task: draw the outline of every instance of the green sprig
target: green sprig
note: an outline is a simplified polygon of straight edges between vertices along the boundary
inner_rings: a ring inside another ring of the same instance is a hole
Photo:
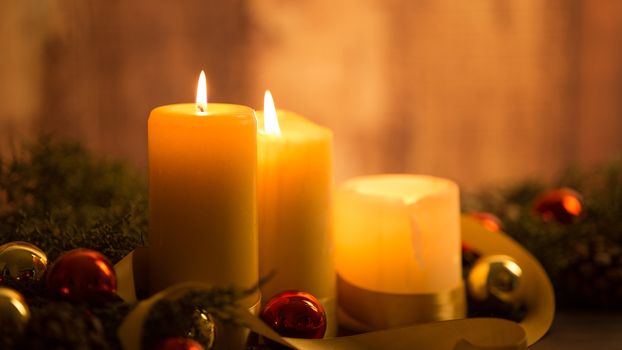
[[[103,253],[114,263],[138,246],[144,245],[147,230],[146,191],[144,176],[134,173],[121,163],[108,161],[94,157],[78,144],[54,142],[49,138],[42,138],[39,142],[25,147],[25,154],[0,164],[0,242],[21,240],[35,244],[45,251],[52,260],[65,251],[78,247],[94,249]]]
[[[587,171],[580,171],[571,168],[551,184],[537,181],[527,181],[503,188],[495,188],[465,196],[464,205],[465,211],[484,211],[494,213],[502,220],[504,230],[538,258],[551,278],[555,288],[559,304],[563,307],[581,307],[622,308],[622,162],[619,161]],[[581,215],[568,225],[544,221],[533,209],[533,203],[539,195],[548,190],[560,187],[571,187],[583,196],[583,210]]]

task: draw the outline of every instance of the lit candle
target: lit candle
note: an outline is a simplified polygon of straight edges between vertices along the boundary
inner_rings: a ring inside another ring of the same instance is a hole
[[[400,326],[418,322],[464,317],[464,298],[461,275],[459,188],[456,184],[448,180],[426,176],[404,175],[380,175],[351,179],[337,190],[335,209],[335,255],[336,267],[339,278],[339,303],[344,313],[371,329]]]
[[[273,271],[276,275],[262,287],[263,300],[267,302],[273,295],[286,290],[300,290],[310,293],[320,300],[327,312],[327,336],[334,335],[336,330],[335,275],[331,249],[331,194],[333,186],[332,159],[332,131],[317,125],[292,112],[275,109],[271,94],[267,91],[265,96],[263,112],[258,112],[260,131],[258,137],[258,195],[260,274],[265,275]]]
[[[257,124],[253,108],[239,105],[207,103],[205,75],[201,72],[197,93],[196,103],[168,105],[155,108],[150,114],[148,122],[149,172],[149,206],[150,284],[154,291],[182,281],[199,281],[222,287],[248,288],[258,281],[258,265],[256,215],[256,142]],[[256,299],[243,301],[250,307]]]

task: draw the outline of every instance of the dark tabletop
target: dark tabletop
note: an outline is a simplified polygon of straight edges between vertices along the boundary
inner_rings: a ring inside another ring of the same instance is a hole
[[[597,312],[575,311],[559,311],[556,315],[552,328],[546,336],[529,349],[536,350],[564,350],[585,349],[589,350],[594,349],[617,349],[622,350],[622,312]]]

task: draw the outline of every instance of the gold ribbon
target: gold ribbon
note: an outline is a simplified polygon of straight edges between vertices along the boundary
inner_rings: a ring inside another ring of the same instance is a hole
[[[511,256],[523,269],[522,284],[526,286],[525,302],[528,311],[526,317],[520,324],[502,319],[480,318],[435,322],[350,336],[314,340],[286,338],[281,337],[248,310],[238,309],[238,317],[250,330],[282,344],[303,350],[316,350],[329,349],[342,350],[391,348],[397,350],[416,349],[463,350],[479,349],[500,350],[524,349],[541,338],[549,329],[554,317],[555,301],[551,283],[539,262],[521,246],[503,233],[489,231],[473,219],[462,217],[462,240],[483,254],[503,254]],[[359,297],[371,301],[370,307],[357,313],[357,318],[371,320],[383,312],[385,307],[394,309],[404,306],[423,307],[424,312],[437,318],[460,313],[461,288],[444,292],[438,295],[421,295],[408,302],[381,295],[371,295],[371,299],[367,299],[366,291],[341,283],[339,287],[359,289],[350,292],[361,293]],[[209,288],[205,284],[188,283],[172,287],[138,303],[122,323],[117,332],[124,350],[140,350],[143,324],[150,309],[159,299],[194,289]],[[145,283],[140,278],[144,267],[140,251],[136,250],[115,265],[118,280],[119,294],[125,301],[136,301],[136,292]],[[222,348],[229,348],[227,341],[235,341],[240,337],[234,336],[229,339],[220,332]],[[342,297],[338,302],[342,305],[355,302]],[[259,302],[250,310],[256,312]],[[453,309],[446,305],[454,305]],[[371,314],[374,309],[377,313]]]
[[[148,268],[147,247],[138,247],[126,256],[115,265],[115,270],[117,278],[117,295],[126,302],[136,302],[138,295],[146,294],[149,286],[147,278],[149,274],[147,268]]]
[[[526,337],[524,329],[514,322],[498,319],[487,318],[467,319],[430,323],[402,328],[366,333],[358,335],[323,339],[305,339],[285,338],[280,336],[256,316],[247,310],[241,308],[236,311],[235,317],[251,331],[284,345],[303,350],[320,350],[329,349],[336,350],[381,349],[390,348],[396,350],[425,349],[446,350],[456,349],[463,350],[479,349],[500,350],[526,349]],[[143,326],[151,308],[161,299],[180,296],[187,291],[210,288],[206,285],[201,283],[183,283],[169,288],[139,303],[129,314],[118,329],[118,335],[124,350],[140,350]],[[236,328],[238,333],[222,333],[221,325],[217,325],[216,349],[243,349],[241,327]],[[235,330],[234,326],[228,325],[227,331]]]
[[[328,297],[317,299],[324,308],[327,316],[327,325],[325,335],[325,337],[333,337],[337,336],[338,327],[337,320],[337,300],[336,296],[331,296],[333,297]],[[328,317],[328,315],[334,315],[334,317]],[[267,302],[264,299],[263,302]]]
[[[117,332],[123,349],[128,350],[141,350],[141,340],[143,336],[143,325],[147,318],[152,307],[159,301],[165,299],[174,299],[182,297],[184,294],[192,290],[207,290],[212,287],[204,283],[196,282],[188,282],[186,283],[178,284],[168,288],[139,303],[126,317],[121,324]],[[217,338],[214,345],[214,349],[218,350],[233,349],[243,349],[250,331],[248,328],[216,320]],[[240,309],[238,313],[243,312],[251,317],[258,313],[262,299],[257,295],[257,299],[253,306],[246,310]]]
[[[340,321],[348,328],[358,331],[366,331],[391,328],[414,324],[463,318],[466,314],[466,304],[464,288],[462,285],[450,290],[427,294],[393,294],[369,290],[355,286],[339,276],[337,282],[338,290],[338,306],[340,310]]]
[[[462,239],[465,243],[484,255],[501,254],[511,256],[522,269],[521,284],[523,289],[525,306],[527,310],[527,314],[520,324],[526,330],[528,345],[532,345],[545,335],[553,322],[555,310],[555,301],[553,287],[543,267],[529,252],[518,243],[502,232],[492,232],[488,230],[476,220],[467,216],[463,216],[461,225]]]

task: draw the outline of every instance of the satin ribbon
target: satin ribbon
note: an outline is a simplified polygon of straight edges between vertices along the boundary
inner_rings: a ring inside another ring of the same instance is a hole
[[[214,349],[242,349],[248,332],[252,331],[274,341],[297,349],[306,350],[335,349],[339,350],[392,348],[397,350],[406,349],[482,349],[499,350],[524,349],[526,345],[526,335],[523,328],[514,322],[498,319],[469,319],[431,323],[397,329],[365,333],[359,335],[312,340],[281,337],[256,316],[260,304],[259,300],[250,310],[236,309],[236,318],[247,327],[243,327],[217,322],[218,332]],[[210,289],[208,285],[200,283],[184,283],[169,288],[139,303],[124,320],[118,330],[118,335],[124,350],[140,350],[144,323],[152,307],[163,298],[179,298],[186,292],[199,289]],[[135,251],[119,262],[115,267],[119,281],[119,294],[128,302],[136,301],[134,271],[142,269],[141,251]],[[447,296],[452,298],[451,294],[458,292],[452,292]]]
[[[334,295],[333,297],[327,297],[318,299],[318,300],[325,310],[327,315],[337,315],[337,299]],[[325,337],[333,337],[337,336],[338,326],[337,321],[337,317],[327,317],[327,325],[326,330]],[[263,303],[267,302],[267,300],[262,300]]]
[[[374,291],[358,287],[338,276],[337,284],[338,296],[338,305],[340,312],[340,323],[346,327],[360,332],[374,330],[391,328],[428,322],[464,318],[466,314],[466,304],[464,287],[461,285],[454,289],[427,294],[393,294]]]
[[[407,327],[366,333],[358,335],[315,340],[284,338],[278,335],[250,311],[256,312],[259,307],[259,301],[250,310],[238,309],[238,317],[250,330],[282,344],[303,350],[335,349],[339,350],[362,349],[378,349],[389,348],[398,350],[405,349],[483,349],[498,350],[523,349],[540,339],[549,329],[553,321],[555,304],[551,282],[538,261],[521,246],[503,233],[489,231],[476,221],[463,216],[462,225],[463,241],[483,254],[505,254],[513,257],[523,270],[522,285],[527,287],[525,291],[525,301],[528,312],[521,324],[501,319],[479,318],[428,323]],[[122,345],[125,350],[139,350],[142,333],[143,323],[151,307],[162,298],[199,288],[210,288],[203,284],[190,283],[174,286],[138,303],[137,307],[128,315],[119,328],[118,333]],[[136,301],[136,291],[144,287],[145,281],[141,277],[145,268],[144,251],[137,249],[114,266],[117,273],[119,295],[128,302]],[[435,296],[424,296],[420,298],[437,310],[437,315],[447,315],[459,311],[459,306],[454,310],[439,308],[438,306],[452,303],[459,304],[459,290],[451,290]],[[375,305],[377,311],[382,314],[383,308],[394,303],[391,307],[399,307],[400,304],[391,301],[383,306]],[[362,311],[362,316],[377,317],[377,314],[370,313],[374,306],[372,297],[372,308]],[[221,344],[227,338],[220,332]],[[348,300],[343,299],[338,302],[347,305]],[[341,283],[340,287],[350,288]]]
[[[525,330],[517,324],[507,320],[487,318],[467,319],[430,323],[396,329],[365,333],[359,335],[320,339],[299,339],[282,337],[249,311],[240,308],[235,311],[235,318],[251,331],[281,344],[302,350],[316,350],[329,349],[342,350],[391,348],[395,350],[418,349],[434,349],[443,350],[458,349],[462,350],[473,349],[506,350],[525,349],[527,344]],[[184,283],[169,288],[139,303],[124,320],[118,330],[118,334],[123,350],[140,350],[143,326],[150,310],[160,299],[178,297],[189,291],[200,289],[209,289],[207,285],[200,283]],[[218,331],[215,344],[215,349],[241,349],[244,345],[236,341],[240,338],[233,339],[231,334],[223,333],[222,325],[217,325]]]
[[[492,232],[488,230],[476,220],[463,215],[461,224],[462,238],[463,242],[470,246],[483,255],[500,254],[507,255],[513,258],[522,269],[521,286],[527,311],[525,318],[519,324],[525,329],[529,346],[535,343],[547,333],[554,319],[555,307],[555,301],[553,287],[544,269],[537,259],[518,243],[502,232]]]
[[[165,299],[174,300],[181,297],[186,293],[192,290],[206,290],[211,289],[209,285],[203,283],[193,282],[178,284],[158,293],[147,299],[138,303],[136,307],[128,314],[121,324],[117,332],[123,349],[128,350],[141,350],[141,340],[143,336],[143,325],[147,318],[152,307],[159,301]],[[217,338],[214,349],[218,350],[233,349],[243,349],[250,332],[248,328],[216,320]],[[247,310],[239,309],[235,313],[242,313],[248,317],[252,317],[259,312],[261,299],[258,295],[256,302]]]

